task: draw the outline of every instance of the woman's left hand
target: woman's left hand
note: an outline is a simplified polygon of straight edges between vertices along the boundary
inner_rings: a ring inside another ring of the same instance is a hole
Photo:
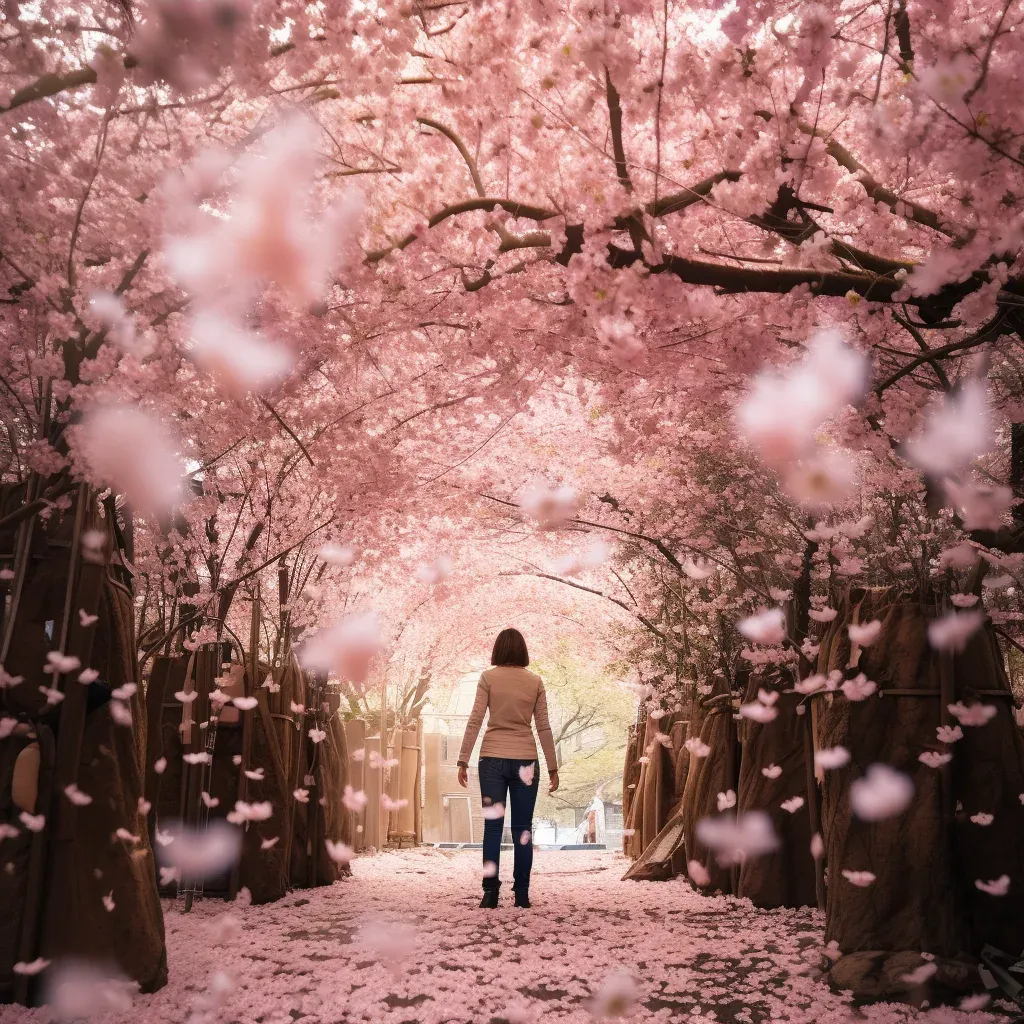
[[[556,770],[549,773],[549,793],[554,793],[559,787],[559,780],[558,771]]]

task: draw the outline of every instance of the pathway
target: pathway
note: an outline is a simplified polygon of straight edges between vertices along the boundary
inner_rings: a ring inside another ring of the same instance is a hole
[[[353,877],[326,889],[297,892],[268,907],[244,907],[204,901],[188,917],[166,906],[171,983],[155,995],[138,997],[132,1014],[103,1016],[104,1024],[250,1022],[257,1024],[533,1024],[587,1023],[629,1001],[635,978],[636,1000],[629,1020],[711,1024],[758,1024],[775,1020],[800,1024],[845,1024],[856,1020],[883,1024],[970,1024],[1007,1019],[1005,1015],[944,1009],[919,1013],[902,1006],[875,1006],[854,1010],[818,980],[821,916],[811,911],[756,912],[742,900],[698,896],[684,882],[636,883],[619,881],[626,864],[619,854],[538,852],[536,860],[532,911],[515,910],[506,884],[498,912],[479,911],[478,853],[419,849],[357,859]],[[0,1011],[3,1024],[47,1020],[45,1011],[8,1008]]]

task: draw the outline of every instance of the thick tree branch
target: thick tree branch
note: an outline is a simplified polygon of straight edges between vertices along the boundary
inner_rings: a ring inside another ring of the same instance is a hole
[[[616,172],[620,183],[627,192],[633,192],[633,187],[629,173],[624,147],[622,132],[622,112],[620,96],[606,68],[605,72],[606,86],[606,95],[609,112],[609,122]]]
[[[962,238],[965,234],[955,225],[950,225],[942,221],[934,212],[919,204],[901,197],[891,190],[881,185],[853,155],[848,149],[825,133],[804,122],[798,122],[797,126],[801,132],[818,137],[825,143],[826,152],[839,164],[856,175],[870,197],[909,219],[949,237]],[[758,110],[757,115],[769,122],[774,116],[770,111]]]
[[[917,328],[910,322],[894,311],[892,315],[896,322],[903,326],[915,341],[924,354],[929,356],[928,361],[940,384],[947,393],[952,389],[949,379],[938,360],[930,357],[930,351],[926,341]]]
[[[428,228],[432,228],[451,218],[468,212],[481,211],[492,212],[496,209],[503,209],[514,217],[540,221],[556,218],[560,215],[558,211],[497,197],[478,197],[465,200],[446,206],[430,217],[427,223]],[[367,252],[364,257],[367,263],[378,263],[393,252],[402,250],[414,242],[419,236],[417,232],[410,232],[398,240],[385,247]]]
[[[875,391],[879,396],[889,387],[922,365],[955,353],[962,352],[994,340],[1004,334],[1015,332],[1009,317],[1001,312],[971,337],[933,349],[929,349],[926,354],[916,357],[907,364],[875,386]]]
[[[97,73],[92,67],[85,67],[63,75],[53,74],[46,74],[14,93],[6,107],[0,107],[0,113],[5,113],[31,102],[59,94],[66,91],[79,88],[84,85],[93,84],[97,81]]]
[[[913,72],[914,52],[911,35],[911,28],[909,16],[906,7],[906,0],[898,0],[896,11],[894,17],[894,25],[900,50],[901,69],[904,74],[909,74]]]
[[[420,116],[416,119],[418,123],[434,129],[442,134],[452,142],[462,156],[468,167],[478,196],[483,198],[486,194],[476,163],[462,139],[451,129],[432,118]]]

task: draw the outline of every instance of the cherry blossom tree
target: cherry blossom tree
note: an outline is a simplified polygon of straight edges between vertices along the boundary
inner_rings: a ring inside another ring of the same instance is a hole
[[[141,667],[156,652],[246,631],[254,603],[262,609],[259,655],[277,662],[294,651],[338,675],[352,711],[414,708],[424,673],[440,684],[514,614],[544,643],[585,636],[600,619],[598,647],[635,673],[649,707],[683,711],[700,688],[749,668],[812,676],[820,642],[850,586],[886,587],[943,605],[928,634],[934,650],[957,651],[989,616],[1008,644],[1020,644],[1020,507],[1024,481],[1022,203],[1021,8],[1007,0],[854,2],[562,0],[556,4],[417,0],[399,4],[241,0],[44,0],[11,4],[0,34],[0,393],[3,529],[66,513],[81,482],[124,533],[119,556],[132,571]]]

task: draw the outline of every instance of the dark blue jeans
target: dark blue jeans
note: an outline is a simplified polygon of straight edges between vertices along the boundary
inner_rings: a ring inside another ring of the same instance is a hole
[[[479,778],[483,807],[501,805],[510,808],[510,827],[514,849],[514,890],[525,892],[529,886],[533,858],[532,819],[539,786],[539,766],[535,760],[529,760],[481,757],[479,761]],[[500,818],[485,819],[483,843],[483,860],[485,867],[489,862],[494,864],[494,875],[483,879],[483,888],[496,888],[499,882],[497,873],[505,814]],[[520,768],[530,765],[534,767],[532,784],[527,787],[519,773]]]

